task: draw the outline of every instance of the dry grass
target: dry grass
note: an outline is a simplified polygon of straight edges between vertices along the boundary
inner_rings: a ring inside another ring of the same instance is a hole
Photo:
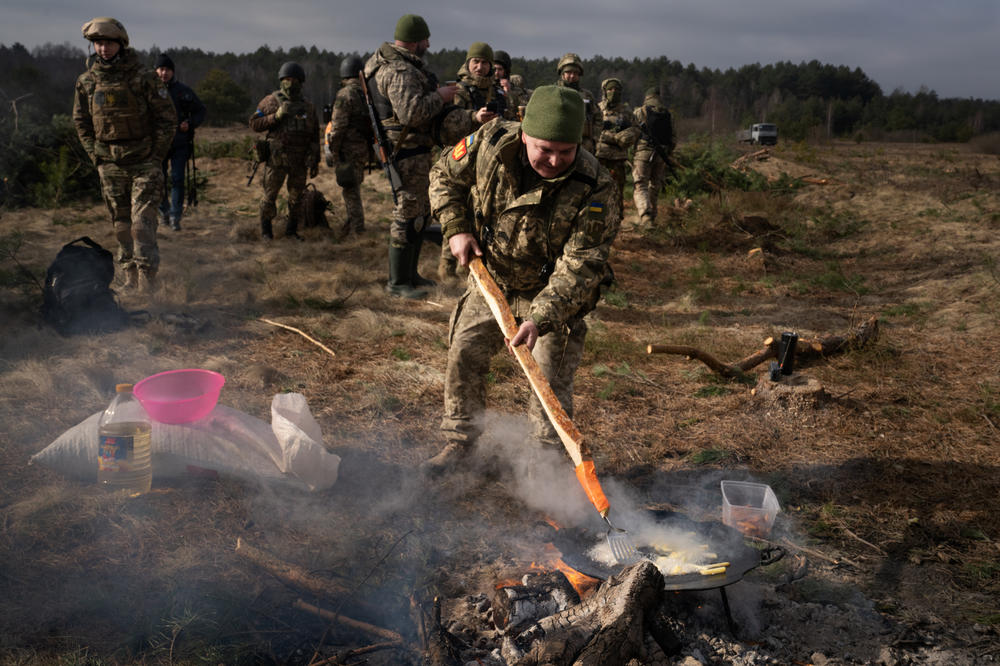
[[[341,240],[330,230],[306,230],[307,242],[256,242],[256,187],[248,190],[239,159],[200,159],[209,187],[181,233],[161,232],[162,287],[151,302],[127,296],[125,306],[150,310],[150,323],[115,334],[64,339],[38,324],[34,305],[10,290],[0,290],[6,311],[0,341],[0,553],[5,591],[0,602],[0,663],[252,663],[308,659],[326,628],[291,611],[289,590],[234,558],[238,535],[319,575],[334,576],[384,604],[383,625],[410,632],[406,597],[440,592],[460,594],[489,586],[493,575],[521,556],[537,514],[516,491],[517,483],[462,476],[428,485],[415,474],[415,465],[437,450],[448,317],[459,292],[439,287],[426,302],[400,301],[383,294],[390,199],[377,173],[365,182],[370,234]],[[639,504],[691,501],[676,494],[694,488],[716,503],[718,478],[750,474],[776,487],[793,538],[859,566],[840,573],[896,618],[998,623],[998,444],[1000,427],[998,224],[1000,170],[994,156],[939,145],[839,144],[783,146],[755,166],[769,175],[816,176],[832,182],[779,196],[726,192],[668,220],[648,238],[624,231],[612,257],[619,285],[590,318],[590,335],[575,387],[576,420],[616,493]],[[312,495],[225,480],[154,485],[154,492],[132,501],[113,498],[24,461],[65,430],[104,406],[116,383],[176,367],[209,367],[227,375],[222,402],[266,420],[274,392],[305,393],[331,448],[344,458],[342,478],[330,491]],[[831,400],[818,410],[768,410],[744,383],[721,381],[696,361],[644,353],[652,341],[696,345],[730,362],[759,349],[764,338],[789,329],[805,337],[846,333],[873,314],[880,317],[882,335],[872,346],[800,368],[822,382]],[[55,211],[3,211],[3,229],[21,228],[28,236],[19,258],[41,272],[64,242],[88,234],[109,248],[114,243],[99,206]],[[525,382],[509,356],[497,356],[491,368],[489,395],[497,441],[517,444],[524,438]],[[262,316],[296,326],[337,352],[335,359],[294,333],[258,321]],[[317,185],[334,201],[333,230],[343,219],[331,172],[322,169]],[[732,222],[751,211],[768,218],[772,231],[739,229]],[[422,256],[422,273],[433,275],[438,253],[429,246]],[[239,131],[214,137],[207,130],[201,140],[240,140]],[[763,262],[747,255],[754,247],[765,247]],[[52,225],[56,213],[71,226]]]

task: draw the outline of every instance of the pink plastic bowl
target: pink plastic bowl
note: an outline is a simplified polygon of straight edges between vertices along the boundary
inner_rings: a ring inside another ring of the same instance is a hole
[[[186,423],[198,420],[208,415],[217,404],[221,389],[225,382],[224,376],[216,372],[202,369],[183,369],[163,372],[148,377],[135,384],[133,392],[151,418],[159,423],[174,424]]]

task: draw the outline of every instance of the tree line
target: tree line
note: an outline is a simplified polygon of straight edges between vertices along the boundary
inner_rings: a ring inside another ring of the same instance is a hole
[[[913,93],[897,89],[888,95],[861,70],[818,62],[754,64],[723,70],[697,67],[664,57],[641,59],[594,57],[585,60],[581,85],[599,97],[602,80],[613,77],[623,81],[625,100],[635,106],[641,104],[646,90],[655,87],[672,110],[683,138],[686,131],[725,136],[754,122],[776,122],[783,140],[849,139],[962,142],[1000,130],[1000,100],[941,98],[926,88]],[[77,46],[48,44],[30,49],[18,43],[0,46],[0,70],[6,73],[0,85],[0,142],[6,149],[0,157],[0,197],[12,193],[11,183],[35,183],[55,169],[70,179],[55,192],[60,196],[73,189],[73,170],[80,155],[69,117],[76,77],[84,71],[87,52]],[[166,50],[175,63],[177,79],[193,87],[209,108],[208,124],[221,125],[246,122],[258,101],[277,87],[277,71],[285,61],[296,61],[306,70],[305,95],[319,106],[332,103],[340,84],[339,63],[350,54],[303,47],[270,49],[266,44],[247,54],[217,53],[184,47]],[[513,53],[512,72],[523,76],[529,89],[556,81],[556,58],[524,59]],[[429,70],[443,80],[454,79],[466,56],[463,49],[433,51],[424,56]],[[162,49],[155,47],[137,53],[150,67]]]

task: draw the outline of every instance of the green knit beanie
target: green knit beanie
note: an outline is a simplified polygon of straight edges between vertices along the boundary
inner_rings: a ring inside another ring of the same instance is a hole
[[[523,133],[533,138],[559,142],[576,144],[581,143],[585,116],[583,99],[579,93],[572,89],[563,86],[545,85],[537,88],[529,100],[525,110],[522,126]]]
[[[420,42],[429,38],[430,34],[429,28],[426,22],[421,16],[413,14],[408,14],[403,16],[398,20],[395,28],[394,39],[403,42],[413,43]]]
[[[477,58],[488,61],[492,64],[494,61],[494,53],[490,45],[484,42],[474,42],[469,48],[466,55],[466,62],[473,58]]]

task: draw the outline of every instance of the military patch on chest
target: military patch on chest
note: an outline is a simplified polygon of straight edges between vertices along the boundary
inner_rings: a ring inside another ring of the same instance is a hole
[[[475,140],[476,134],[473,133],[458,142],[454,147],[451,153],[453,160],[457,161],[462,159],[468,152],[468,151],[472,146]]]
[[[169,93],[166,88],[165,88],[160,87],[158,91],[159,96],[164,99],[168,98],[169,94]]]

